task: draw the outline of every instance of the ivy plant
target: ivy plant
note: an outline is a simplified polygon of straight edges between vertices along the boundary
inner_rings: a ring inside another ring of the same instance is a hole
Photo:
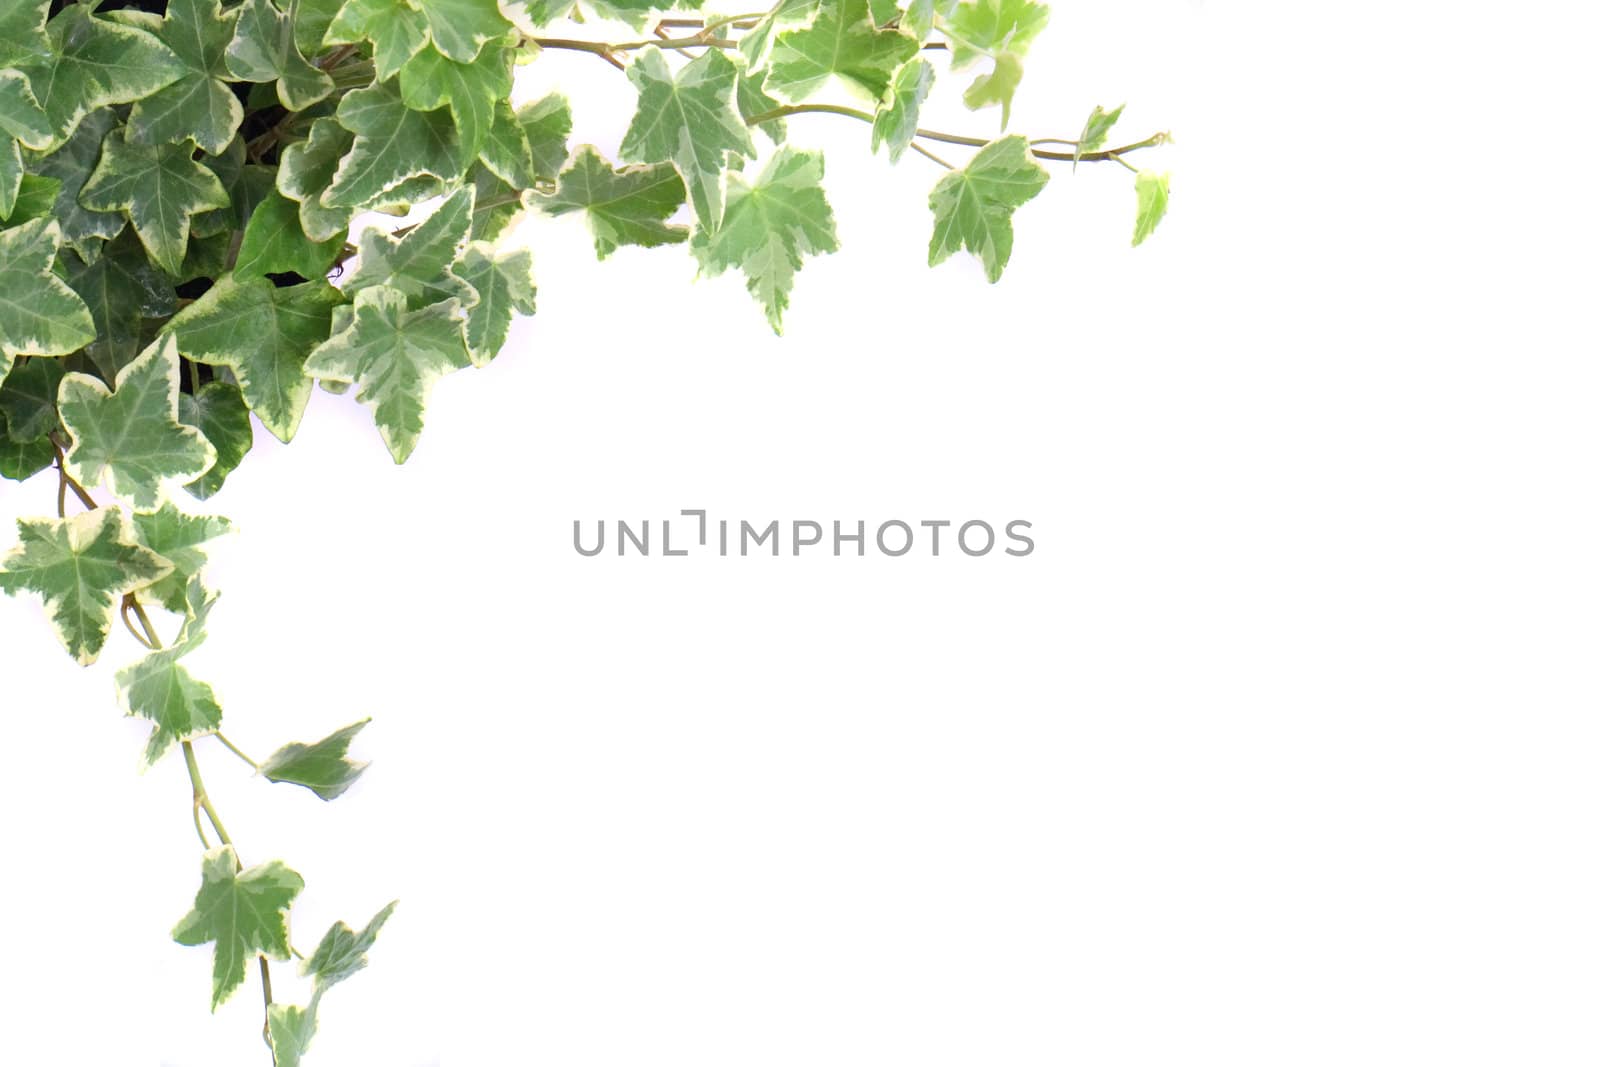
[[[781,0],[763,12],[702,14],[693,0],[6,0],[0,25],[0,476],[55,478],[56,514],[20,520],[16,545],[0,559],[0,590],[36,597],[67,654],[86,666],[104,654],[119,619],[139,654],[114,674],[123,708],[151,725],[144,761],[181,763],[191,785],[200,874],[191,910],[174,901],[175,941],[211,951],[213,1009],[257,972],[265,997],[264,1034],[276,1067],[295,1067],[308,1052],[325,992],[362,968],[393,903],[357,930],[339,922],[305,953],[290,938],[289,914],[305,883],[282,859],[262,860],[231,838],[205,787],[199,756],[212,749],[247,761],[266,782],[295,784],[330,802],[352,787],[367,765],[350,757],[365,720],[255,760],[226,738],[219,695],[184,662],[204,639],[217,597],[205,583],[206,545],[231,527],[177,502],[215,496],[249,453],[257,428],[289,443],[317,386],[369,407],[380,438],[398,463],[420,445],[430,390],[442,375],[487,364],[505,344],[513,317],[535,312],[532,254],[506,237],[522,217],[585,215],[600,259],[624,246],[679,247],[708,275],[737,270],[773,330],[780,331],[804,262],[840,248],[821,154],[786,142],[791,120],[843,119],[863,123],[863,146],[896,164],[912,153],[931,166],[929,265],[968,253],[998,282],[1013,252],[1013,215],[1054,180],[1046,166],[1109,163],[1133,171],[1134,245],[1148,238],[1167,210],[1169,179],[1126,158],[1169,140],[1162,132],[1109,148],[1123,108],[1096,108],[1061,137],[1009,132],[1012,103],[1049,11],[1034,0]],[[574,136],[574,104],[557,93],[516,107],[510,100],[516,66],[584,53],[625,76],[638,101],[615,158]],[[918,116],[934,88],[951,82],[987,133],[924,129]],[[295,961],[306,999],[274,999],[271,963]],[[369,226],[372,213],[412,216],[414,225]]]

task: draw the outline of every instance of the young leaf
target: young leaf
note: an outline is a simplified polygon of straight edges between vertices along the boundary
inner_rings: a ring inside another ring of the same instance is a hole
[[[188,612],[191,581],[199,574],[207,560],[203,545],[232,531],[231,522],[222,516],[195,516],[182,512],[169,501],[153,512],[133,514],[132,520],[139,542],[174,565],[169,575],[149,585],[148,593],[170,611],[181,614]]]
[[[61,244],[61,230],[56,221],[39,219],[0,232],[0,347],[0,378],[8,374],[16,355],[59,355],[69,353],[95,339],[94,323],[82,299],[52,273],[52,266]]]
[[[116,679],[123,702],[129,715],[148,719],[155,725],[142,755],[145,765],[152,766],[174,744],[214,731],[221,724],[222,710],[211,687],[195,678],[179,660],[203,640],[203,631],[186,629],[184,639],[174,647],[153,652],[116,674]]]
[[[434,383],[445,374],[472,364],[465,345],[458,303],[454,298],[411,312],[405,292],[382,284],[358,292],[348,326],[312,352],[305,371],[316,377],[355,383],[357,400],[372,409],[379,431],[396,463],[403,463],[414,449],[422,428],[426,403]]]
[[[837,0],[823,5],[809,27],[783,32],[774,42],[766,88],[797,101],[812,94],[834,75],[877,100],[884,95],[896,70],[919,51],[916,40],[894,30],[880,30],[870,14],[868,0]]]
[[[981,259],[990,283],[997,281],[1010,257],[1013,240],[1011,217],[1015,210],[1039,193],[1049,176],[1032,156],[1023,137],[1012,135],[990,143],[978,152],[964,169],[947,174],[935,187],[928,202],[936,220],[929,250],[929,266],[936,265],[964,246]]]
[[[229,207],[228,195],[214,173],[193,160],[193,149],[189,142],[153,146],[130,143],[124,130],[113,132],[106,141],[100,162],[81,192],[83,205],[100,211],[124,210],[152,260],[170,274],[181,275],[193,217],[204,210]]]
[[[396,901],[384,906],[358,934],[343,922],[337,922],[329,929],[302,968],[304,974],[313,978],[318,992],[322,992],[347,979],[366,967],[368,962],[366,954],[371,950],[379,933],[397,906]]]
[[[396,86],[384,82],[348,93],[336,110],[339,123],[356,135],[352,147],[339,164],[329,187],[321,196],[326,207],[352,207],[375,201],[408,179],[425,174],[448,182],[461,175],[465,161],[455,125],[445,108],[424,113],[408,109]]]
[[[280,288],[264,277],[241,278],[226,276],[196,302],[176,315],[165,327],[167,335],[176,340],[177,349],[194,362],[231,369],[249,407],[273,435],[286,442],[293,438],[311,393],[312,383],[303,368],[309,352],[329,336],[333,308],[343,300],[338,292],[321,280]]]
[[[745,274],[749,291],[763,306],[774,332],[781,332],[781,322],[796,273],[806,255],[834,252],[838,249],[833,216],[822,190],[823,161],[820,153],[799,151],[786,146],[778,150],[753,186],[736,175],[730,179],[727,213],[722,227],[715,231],[696,230],[692,247],[706,271],[712,275],[736,266]]]
[[[934,78],[934,68],[927,60],[918,59],[900,68],[891,84],[885,101],[881,103],[873,121],[871,146],[875,153],[881,145],[887,144],[891,161],[897,161],[915,137],[921,106],[931,89]]]
[[[96,378],[80,373],[67,374],[60,385],[58,399],[61,421],[74,440],[65,458],[67,469],[83,486],[92,487],[109,481],[112,491],[142,511],[158,507],[162,483],[174,479],[187,481],[203,473],[215,462],[215,450],[198,431],[178,422],[178,350],[170,337],[153,345],[118,374],[114,393]]]
[[[65,242],[85,253],[98,249],[98,239],[113,239],[126,227],[126,219],[120,210],[97,211],[84,206],[79,199],[81,189],[99,162],[104,142],[119,123],[115,112],[108,108],[90,113],[82,119],[72,137],[60,148],[46,156],[29,155],[27,163],[32,172],[57,179],[61,186],[52,212],[60,222]]]
[[[474,365],[483,366],[492,360],[506,343],[514,314],[532,315],[535,311],[536,288],[532,277],[532,254],[525,249],[498,253],[487,242],[476,242],[469,244],[451,271],[474,290],[477,298],[468,309],[465,327],[467,344]]]
[[[9,435],[20,442],[37,441],[59,426],[56,405],[57,389],[65,371],[61,360],[50,358],[36,358],[16,363],[9,374],[0,383],[0,411],[7,419]]]
[[[739,72],[737,66],[718,49],[709,49],[674,75],[659,49],[648,48],[628,67],[628,77],[639,91],[638,108],[621,144],[621,158],[642,163],[674,163],[682,175],[701,225],[713,230],[720,224],[722,213],[721,175],[728,152],[754,157],[755,149],[745,125],[731,103]]]
[[[369,764],[364,762],[358,763],[347,758],[348,749],[352,740],[371,720],[363,719],[313,744],[291,743],[274,752],[261,766],[260,773],[272,782],[297,784],[309,789],[324,801],[332,801],[344,793],[360,776]]]
[[[247,961],[259,953],[281,960],[290,958],[286,912],[305,884],[300,876],[278,860],[242,870],[231,845],[207,851],[202,864],[202,883],[193,908],[176,926],[172,935],[178,943],[194,947],[215,941],[211,1005],[214,1010],[243,983]]]
[[[274,189],[254,209],[244,230],[233,273],[240,277],[281,273],[295,273],[308,280],[325,278],[344,243],[338,235],[326,241],[314,242],[306,235],[301,222],[300,204],[283,196]]]
[[[685,188],[682,178],[670,163],[631,166],[615,171],[593,145],[581,145],[560,177],[555,194],[538,199],[540,210],[553,217],[584,210],[593,233],[597,256],[603,260],[620,245],[631,244],[649,247],[682,242],[688,238],[688,227],[665,223],[685,202]]]
[[[0,563],[0,589],[14,596],[23,589],[40,594],[57,637],[79,664],[94,663],[106,641],[115,605],[123,595],[159,580],[172,571],[171,563],[137,543],[121,509],[106,506],[62,519],[18,520],[19,543]]]
[[[1075,160],[1085,152],[1097,151],[1103,147],[1109,133],[1120,117],[1125,105],[1121,105],[1109,112],[1097,105],[1086,121],[1082,131],[1074,154]]]
[[[483,147],[495,122],[496,105],[509,97],[512,88],[511,49],[497,46],[486,48],[476,60],[467,63],[455,62],[431,46],[422,50],[401,68],[399,82],[405,106],[424,113],[447,105],[453,117],[463,153],[475,157]]]
[[[273,1055],[274,1067],[299,1067],[316,1033],[320,997],[314,994],[310,1003],[306,1007],[275,1001],[267,1007],[268,1035]]]
[[[177,80],[150,95],[139,98],[128,117],[128,139],[141,144],[177,144],[191,139],[209,154],[220,154],[233,138],[243,118],[243,107],[227,84],[226,50],[233,38],[238,11],[223,12],[219,0],[169,0],[157,36],[178,59],[183,71]]]
[[[449,271],[468,239],[475,196],[474,188],[466,187],[452,194],[426,219],[401,238],[394,238],[372,227],[361,234],[357,267],[344,282],[344,292],[351,296],[366,288],[384,284],[407,295],[412,309],[455,297],[464,307],[475,299],[471,289]]]
[[[1138,205],[1135,228],[1132,245],[1137,247],[1153,232],[1166,213],[1168,201],[1170,175],[1142,169],[1136,176],[1135,183]]]
[[[180,394],[179,420],[201,431],[217,452],[217,461],[196,480],[187,484],[184,488],[197,499],[206,500],[219,491],[230,473],[235,470],[254,443],[248,408],[237,384],[214,380],[204,384],[195,394]]]
[[[145,321],[172,315],[176,310],[176,294],[169,278],[153,266],[134,234],[125,232],[102,246],[99,255],[88,262],[72,253],[62,253],[63,277],[88,307],[97,336],[83,349],[105,380],[111,380],[139,354]]]
[[[306,61],[296,42],[290,16],[278,10],[271,0],[246,0],[239,10],[237,28],[226,50],[226,65],[233,78],[256,83],[275,82],[279,102],[290,111],[302,111],[327,96],[334,88],[332,80],[325,72]]]
[[[977,110],[999,103],[1002,110],[1001,130],[1008,126],[1012,101],[1023,74],[1022,60],[1013,52],[1001,52],[995,56],[991,73],[977,77],[963,95],[963,101],[969,109]]]

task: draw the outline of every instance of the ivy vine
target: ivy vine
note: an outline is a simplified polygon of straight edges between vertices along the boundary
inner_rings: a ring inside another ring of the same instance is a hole
[[[804,261],[839,249],[820,153],[787,144],[788,122],[830,117],[864,124],[870,149],[897,163],[908,151],[935,167],[929,265],[969,252],[997,282],[1013,251],[1013,214],[1052,180],[1045,164],[1115,164],[1133,172],[1136,246],[1166,214],[1169,178],[1127,158],[1169,140],[1162,132],[1108,148],[1122,109],[1095,108],[1069,137],[1005,133],[1028,51],[1049,18],[1037,0],[784,0],[761,12],[698,15],[689,0],[277,0],[7,0],[0,18],[0,472],[16,482],[54,471],[57,515],[20,520],[17,544],[0,561],[0,590],[37,595],[62,646],[84,666],[101,657],[118,619],[143,652],[114,676],[125,711],[150,722],[147,764],[181,753],[201,855],[199,888],[173,939],[211,949],[213,1009],[258,973],[273,1063],[295,1067],[311,1045],[324,993],[362,968],[393,903],[357,929],[337,922],[306,955],[290,939],[289,915],[304,882],[281,860],[247,864],[204,785],[201,747],[244,760],[268,782],[295,784],[334,801],[366,768],[349,755],[365,720],[255,760],[225,737],[218,695],[184,663],[202,641],[217,597],[204,582],[207,545],[231,525],[177,506],[173,486],[202,502],[220,491],[251,449],[256,424],[286,443],[294,437],[314,387],[354,394],[397,463],[418,447],[431,386],[444,374],[490,362],[505,343],[514,316],[536,310],[531,253],[504,239],[519,217],[585,215],[600,259],[625,246],[684,246],[706,275],[738,270],[773,330],[779,331]],[[562,53],[586,54],[619,70],[638,99],[616,161],[573,139],[573,107],[558,93],[516,108],[510,102],[515,67]],[[922,128],[918,117],[935,84],[961,71],[966,106],[998,111],[996,137]],[[272,963],[295,960],[310,994],[298,1003],[274,998]],[[426,217],[393,229],[355,223],[369,212],[405,216],[420,204]]]

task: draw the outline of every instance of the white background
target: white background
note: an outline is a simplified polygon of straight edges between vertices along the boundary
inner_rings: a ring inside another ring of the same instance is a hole
[[[211,574],[224,596],[195,667],[223,696],[230,737],[259,756],[370,714],[368,778],[336,804],[258,781],[211,742],[199,744],[214,794],[247,863],[281,856],[307,877],[293,936],[308,950],[329,922],[402,901],[366,972],[329,995],[310,1064],[772,1067],[776,1065],[1594,1064],[1600,927],[1596,905],[1597,396],[1592,26],[1569,5],[1060,3],[1029,65],[1012,128],[1071,137],[1092,105],[1128,102],[1120,134],[1171,129],[1180,143],[1147,159],[1173,171],[1171,217],[1134,251],[1132,176],[1110,166],[1065,169],[1018,215],[1016,256],[995,288],[968,259],[925,269],[932,163],[868,156],[865,126],[816,115],[791,120],[794,141],[824,148],[843,252],[805,266],[781,341],[733,277],[699,282],[682,250],[624,250],[596,265],[581,221],[531,223],[542,305],[493,366],[442,383],[414,460],[394,468],[362,408],[319,392],[292,449],[266,436],[214,505],[239,523]],[[95,669],[75,669],[26,599],[0,601],[7,728],[4,1004],[9,1058],[32,1064],[263,1064],[255,986],[207,1017],[209,954],[168,940],[199,882],[185,776],[175,758],[136,775],[145,727],[117,715],[111,674],[138,650],[121,634]],[[572,519],[657,519],[699,506],[727,519],[1031,519],[1039,549],[1030,557],[580,559],[569,546]],[[521,97],[560,85],[577,101],[579,137],[613,155],[632,107],[626,81],[590,56],[550,53],[522,75]],[[0,486],[0,520],[53,509],[53,483]],[[965,114],[950,75],[928,125],[990,133],[997,116]]]

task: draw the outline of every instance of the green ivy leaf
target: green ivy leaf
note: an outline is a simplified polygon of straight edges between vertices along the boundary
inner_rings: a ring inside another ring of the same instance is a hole
[[[62,240],[60,226],[53,220],[37,219],[0,232],[0,378],[9,373],[15,357],[23,355],[58,355],[70,353],[95,339],[94,323],[82,299],[51,272]]]
[[[155,724],[143,755],[145,766],[152,766],[173,744],[215,731],[222,720],[222,710],[210,685],[197,680],[179,661],[202,643],[205,636],[203,626],[214,598],[207,599],[198,578],[180,590],[180,610],[192,609],[177,642],[171,647],[155,651],[116,673],[116,681],[127,713]]]
[[[914,139],[918,124],[921,106],[931,89],[934,78],[934,66],[925,59],[918,59],[897,70],[884,101],[880,103],[872,124],[872,149],[875,153],[881,145],[887,145],[891,161],[897,161]]]
[[[445,56],[459,63],[470,63],[477,58],[484,45],[507,35],[513,28],[501,13],[495,0],[410,0],[411,5],[421,12],[426,20],[434,46]]]
[[[468,245],[452,271],[472,288],[477,300],[468,308],[465,327],[468,350],[475,366],[486,366],[505,346],[514,314],[532,315],[536,309],[536,287],[534,283],[532,254],[526,249],[499,252],[486,242],[475,242]]]
[[[221,489],[228,475],[236,469],[254,443],[248,407],[238,386],[232,383],[214,380],[204,384],[195,394],[180,394],[180,421],[201,431],[217,452],[217,460],[201,477],[186,485],[185,490],[198,499],[207,500]]]
[[[765,92],[765,72],[753,76],[747,73],[740,73],[736,89],[736,102],[742,119],[749,125],[751,120],[778,109],[781,103]],[[758,127],[776,146],[785,140],[787,132],[786,122],[779,118],[761,122]]]
[[[688,237],[688,227],[665,222],[685,203],[685,186],[673,164],[661,163],[613,169],[592,145],[580,146],[561,175],[554,195],[539,198],[539,208],[552,217],[579,211],[585,211],[594,237],[597,256],[602,260],[619,246],[629,244],[650,247],[684,242]]]
[[[887,90],[895,71],[918,52],[917,42],[896,30],[879,30],[871,15],[868,0],[841,0],[823,5],[810,26],[781,33],[774,43],[766,87],[794,101],[812,95],[834,75],[877,101]]]
[[[291,743],[280,748],[261,764],[260,773],[273,783],[288,783],[303,786],[325,801],[332,801],[344,793],[361,775],[369,764],[351,761],[347,756],[351,741],[371,720],[364,719],[332,734],[313,744]]]
[[[233,138],[243,118],[243,107],[227,84],[226,50],[233,37],[238,15],[236,10],[224,13],[218,0],[169,0],[157,36],[179,60],[183,70],[176,82],[137,100],[128,118],[128,138],[140,144],[177,144],[191,139],[209,154],[220,154]]]
[[[402,97],[407,107],[424,113],[447,106],[453,116],[463,155],[477,156],[485,144],[494,125],[496,105],[509,97],[512,88],[511,49],[497,46],[486,48],[477,59],[468,63],[455,62],[431,46],[422,50],[401,68],[399,82]]]
[[[0,8],[0,64],[7,67],[20,65],[30,60],[50,54],[51,46],[46,27],[51,0],[12,0],[4,8]]]
[[[19,482],[24,481],[54,464],[54,448],[47,437],[32,441],[21,441],[10,435],[5,416],[0,412],[0,477]]]
[[[253,211],[244,230],[234,269],[235,275],[242,277],[280,273],[295,273],[308,280],[315,280],[326,276],[343,245],[341,237],[315,243],[306,235],[301,222],[300,204],[281,195],[274,188]]]
[[[6,69],[0,72],[0,130],[13,142],[11,153],[15,154],[15,141],[34,149],[43,150],[51,145],[56,134],[49,116],[39,102],[28,79],[20,70]]]
[[[239,9],[236,32],[226,49],[225,63],[233,78],[254,83],[275,83],[279,102],[289,111],[303,111],[333,92],[334,82],[325,72],[307,62],[296,42],[290,17],[278,10],[271,0],[247,0]]]
[[[674,163],[682,175],[696,214],[703,226],[713,229],[720,224],[722,213],[721,177],[727,152],[753,157],[756,153],[747,129],[731,102],[740,70],[721,50],[710,49],[681,69],[675,78],[659,48],[647,48],[628,68],[628,77],[639,91],[638,109],[621,143],[621,158],[642,163]]]
[[[939,19],[947,19],[954,13],[959,0],[911,0],[899,22],[899,28],[910,35],[920,43],[927,39]]]
[[[297,47],[304,56],[314,58],[330,50],[324,40],[334,19],[346,0],[299,0],[294,17],[294,38]]]
[[[339,293],[321,280],[280,288],[264,277],[242,278],[229,275],[167,323],[166,334],[176,340],[178,350],[195,362],[228,368],[236,379],[246,402],[270,433],[286,443],[293,438],[310,397],[312,384],[304,369],[307,355],[330,335],[333,308],[343,301]]]
[[[342,237],[347,231],[355,213],[354,207],[329,207],[320,198],[330,184],[341,162],[354,143],[354,136],[332,117],[323,117],[312,122],[308,139],[289,146],[282,153],[276,179],[276,189],[284,196],[298,203],[302,229],[310,240],[319,241]]]
[[[9,435],[20,443],[41,440],[60,425],[56,409],[56,392],[65,371],[60,360],[35,358],[18,362],[0,384],[0,411],[6,418]]]
[[[372,44],[376,77],[380,81],[387,81],[428,42],[428,27],[426,19],[408,0],[349,0],[338,11],[323,38],[328,45],[357,44],[366,41]]]
[[[339,104],[337,116],[339,123],[356,135],[352,146],[338,166],[330,186],[321,194],[324,207],[353,207],[376,201],[412,177],[429,176],[450,182],[461,175],[463,168],[461,145],[454,123],[446,108],[424,113],[408,108],[394,85],[385,83],[350,92]]]
[[[129,143],[124,131],[116,131],[108,138],[99,164],[85,185],[80,198],[85,206],[101,211],[123,210],[153,261],[173,276],[181,274],[193,217],[204,210],[228,207],[228,195],[214,173],[194,161],[190,142],[154,146]]]
[[[121,509],[105,507],[61,519],[18,520],[19,543],[0,563],[0,589],[12,595],[27,589],[41,596],[57,637],[79,664],[94,663],[105,645],[115,606],[123,595],[160,579],[171,571],[173,564],[138,544]]]
[[[357,400],[372,409],[380,433],[396,463],[403,463],[414,449],[422,429],[426,403],[434,383],[446,373],[471,365],[459,316],[459,304],[454,298],[412,312],[404,291],[381,284],[356,293],[353,313],[346,328],[313,351],[306,364],[306,372],[316,377],[355,383]]]
[[[946,31],[951,43],[951,64],[953,69],[963,68],[983,56],[994,57],[1007,50],[1020,57],[1048,24],[1049,11],[1046,6],[1033,0],[964,0],[949,16]]]
[[[1137,247],[1154,231],[1166,213],[1168,201],[1170,175],[1142,169],[1136,176],[1135,183],[1138,205],[1135,228],[1132,245]]]
[[[379,933],[397,906],[397,901],[387,905],[374,916],[358,934],[343,922],[337,922],[329,929],[303,967],[303,973],[314,979],[318,992],[324,991],[356,974],[368,965],[367,954],[373,946]]]
[[[290,958],[286,912],[305,884],[300,876],[278,860],[241,870],[232,846],[223,846],[207,852],[202,864],[202,883],[192,910],[174,927],[173,938],[182,945],[197,946],[215,942],[211,1004],[214,1010],[243,983],[247,961],[259,953],[281,960]]]
[[[149,96],[182,77],[186,67],[172,51],[149,33],[94,16],[90,8],[82,4],[64,7],[48,24],[48,49],[29,55],[15,65],[29,79],[37,98],[50,119],[53,135],[49,147],[59,145],[73,134],[82,118],[94,110],[109,105],[131,103]],[[24,0],[23,6],[32,11],[40,5]]]
[[[23,174],[17,184],[8,213],[4,218],[10,227],[29,221],[51,217],[62,184],[57,179],[30,174]]]
[[[102,246],[99,256],[88,262],[72,253],[62,253],[63,277],[83,300],[92,316],[96,337],[83,349],[105,380],[114,380],[117,374],[139,354],[145,320],[167,317],[177,311],[176,294],[169,278],[152,265],[134,234],[126,232]]]
[[[755,70],[761,66],[772,40],[772,36],[781,24],[802,21],[818,8],[820,0],[780,0],[739,38],[738,47],[746,62],[746,69]]]
[[[1002,130],[1008,126],[1012,101],[1023,74],[1021,58],[1011,52],[1001,52],[995,56],[991,73],[977,77],[963,95],[963,101],[969,109],[977,110],[997,104],[1002,108]]]
[[[208,561],[203,545],[232,531],[232,524],[225,517],[188,515],[167,500],[157,511],[133,514],[132,521],[139,542],[174,565],[171,573],[148,587],[149,594],[170,611],[180,614],[190,613],[190,585]]]
[[[936,220],[929,250],[929,266],[937,265],[964,246],[982,260],[989,282],[997,281],[1010,257],[1013,241],[1011,217],[1015,210],[1039,193],[1048,180],[1048,174],[1033,157],[1024,138],[1015,134],[995,141],[981,149],[963,169],[948,174],[934,187],[929,203]]]
[[[1109,112],[1099,106],[1095,107],[1086,121],[1079,139],[1075,152],[1075,162],[1085,152],[1098,151],[1103,147],[1110,132],[1120,117],[1125,105],[1121,105]]]
[[[78,372],[64,376],[57,395],[61,421],[74,440],[65,460],[69,473],[87,488],[107,483],[116,495],[129,500],[136,510],[152,510],[160,504],[162,483],[171,479],[190,480],[210,468],[217,458],[214,449],[198,431],[177,421],[179,353],[171,338],[152,345],[119,373],[113,392],[98,379]]]
[[[407,295],[412,310],[447,299],[455,298],[465,307],[475,300],[471,288],[450,271],[468,240],[475,195],[472,187],[464,187],[443,201],[431,215],[399,239],[372,228],[361,234],[357,267],[344,281],[344,292],[350,297],[366,288],[381,285],[396,289]]]
[[[753,186],[737,175],[730,178],[727,213],[722,227],[715,231],[696,230],[692,247],[705,270],[712,276],[735,266],[745,274],[749,291],[763,307],[774,332],[781,332],[781,322],[797,272],[805,256],[838,251],[833,215],[822,190],[823,163],[821,153],[801,151],[785,146],[776,153]]]
[[[84,206],[79,198],[83,186],[99,162],[103,145],[118,124],[116,114],[109,108],[92,112],[83,118],[71,138],[60,148],[46,156],[28,155],[28,168],[35,173],[55,178],[62,184],[52,212],[60,222],[65,241],[86,255],[98,247],[98,240],[115,238],[125,227],[126,221],[121,211],[97,211]]]
[[[569,154],[567,141],[572,129],[572,117],[569,101],[559,93],[551,93],[537,101],[518,108],[514,114],[528,141],[532,160],[529,181],[515,183],[525,188],[539,181],[554,182]]]

